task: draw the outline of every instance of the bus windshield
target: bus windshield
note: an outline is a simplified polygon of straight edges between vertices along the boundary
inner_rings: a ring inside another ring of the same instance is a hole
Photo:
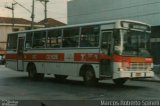
[[[123,41],[122,46],[123,50],[122,51],[122,55],[129,56],[139,56],[150,57],[149,49],[150,47],[150,41],[149,43],[150,39],[149,41],[150,35],[151,34],[143,31],[126,30],[121,30],[121,35],[123,40],[122,43]]]

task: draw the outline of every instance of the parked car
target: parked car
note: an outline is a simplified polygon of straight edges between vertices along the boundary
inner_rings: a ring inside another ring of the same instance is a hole
[[[0,65],[4,65],[5,63],[5,57],[1,56],[0,57]]]

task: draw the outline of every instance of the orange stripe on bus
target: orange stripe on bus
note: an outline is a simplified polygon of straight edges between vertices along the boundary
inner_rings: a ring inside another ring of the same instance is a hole
[[[99,62],[101,60],[110,60],[111,58],[111,57],[104,54],[96,53],[75,53],[74,56],[74,61],[81,61],[94,62]]]
[[[64,53],[31,53],[33,54],[28,53],[24,53],[23,55],[23,60],[40,60],[55,61],[64,61]],[[11,59],[15,60],[20,56],[22,55],[12,54],[7,54],[6,57],[6,59]],[[22,58],[18,58],[21,59],[22,59]]]
[[[6,54],[6,59],[17,59],[17,54]]]
[[[75,53],[74,56],[74,61],[87,61],[90,62],[88,61],[97,62],[99,60],[99,56],[98,53]]]
[[[113,57],[113,61],[118,62],[130,62],[135,63],[142,62],[149,63],[153,63],[153,59],[148,57],[144,58],[146,57],[137,57],[129,56],[125,56],[115,55],[114,53]]]
[[[140,57],[124,56],[117,55],[113,54],[112,56],[104,55],[106,54],[96,53],[74,53],[74,61],[83,62],[98,62],[102,60],[109,60],[115,62],[139,62],[152,63],[153,61],[153,59],[151,58]],[[23,60],[21,59],[26,60],[34,60],[51,61],[63,61],[65,60],[65,56],[64,53],[24,53],[22,57],[22,55],[12,54],[7,54],[6,56],[6,60],[18,60],[16,59]]]

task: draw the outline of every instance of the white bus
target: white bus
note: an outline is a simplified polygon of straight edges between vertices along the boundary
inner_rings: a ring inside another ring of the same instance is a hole
[[[154,76],[153,69],[153,61],[151,56],[149,52],[150,48],[150,38],[151,30],[150,25],[140,22],[128,20],[117,20],[115,21],[110,21],[90,23],[49,28],[38,29],[19,32],[9,33],[8,38],[6,60],[6,67],[10,68],[14,70],[28,72],[29,79],[40,79],[44,78],[44,74],[53,74],[56,78],[63,79],[67,78],[68,76],[72,76],[83,77],[85,83],[89,85],[95,84],[98,80],[105,79],[113,79],[114,83],[120,85],[124,84],[127,79],[134,78],[146,78]]]

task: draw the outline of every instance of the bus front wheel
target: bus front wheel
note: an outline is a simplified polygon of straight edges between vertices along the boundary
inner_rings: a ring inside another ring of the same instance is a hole
[[[87,70],[86,71],[83,76],[83,78],[85,85],[89,86],[93,86],[97,84],[98,82],[98,81],[95,76],[94,71],[90,68]]]

